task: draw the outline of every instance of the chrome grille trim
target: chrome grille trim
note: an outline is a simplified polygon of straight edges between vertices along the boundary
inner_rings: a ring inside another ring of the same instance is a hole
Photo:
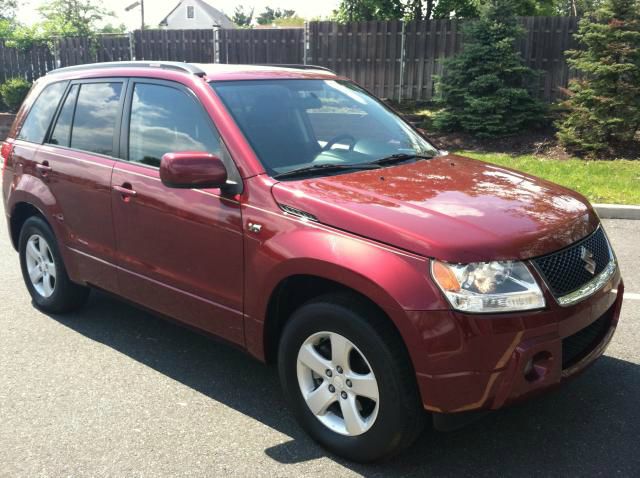
[[[557,298],[559,305],[566,307],[573,305],[589,297],[601,289],[614,275],[617,269],[617,263],[615,259],[612,259],[601,273],[592,280],[582,286],[578,289],[564,296]]]

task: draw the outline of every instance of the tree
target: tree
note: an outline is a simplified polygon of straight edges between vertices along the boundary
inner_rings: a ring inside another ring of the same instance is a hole
[[[122,34],[127,32],[127,26],[123,23],[116,25],[110,23],[105,25],[99,29],[99,33],[108,34]]]
[[[474,18],[479,16],[481,6],[486,3],[482,0],[438,0],[433,10],[433,18]],[[592,0],[514,0],[513,5],[513,9],[516,16],[552,16],[557,14],[558,6],[557,2],[562,1],[594,1]]]
[[[18,4],[17,0],[0,0],[0,20],[14,20]]]
[[[305,23],[305,18],[295,15],[289,17],[283,18],[277,18],[273,23],[278,27],[282,28],[303,27]]]
[[[370,20],[390,20],[394,19],[417,20],[452,18],[473,18],[479,15],[481,5],[485,4],[486,0],[342,0],[338,8],[334,13],[334,18],[338,21],[344,22]],[[533,15],[554,15],[560,12],[560,3],[579,2],[584,3],[597,2],[602,0],[514,0],[514,7],[516,15],[526,16]]]
[[[455,18],[476,18],[479,14],[479,0],[439,0],[433,11],[433,18],[449,18],[455,16]]]
[[[401,0],[342,0],[338,8],[334,13],[334,17],[337,21],[344,22],[356,21],[385,20],[402,19],[405,13],[405,6]]]
[[[572,81],[569,88],[569,97],[563,104],[568,113],[558,124],[558,138],[563,145],[574,152],[592,155],[602,152],[619,143],[633,140],[640,127],[640,0],[605,0],[604,4],[592,15],[582,20],[576,37],[582,49],[567,52],[569,66],[581,73],[581,77]]]
[[[582,17],[596,11],[602,4],[602,0],[558,0],[556,4],[555,13],[559,15],[570,16],[570,15]]]
[[[463,51],[445,63],[445,73],[438,83],[439,101],[445,109],[434,117],[434,124],[438,129],[464,131],[479,137],[494,137],[515,133],[543,121],[545,106],[528,91],[537,75],[526,66],[515,48],[515,41],[524,33],[518,25],[515,0],[489,0],[481,7],[480,18],[465,23]]]
[[[249,10],[241,5],[235,6],[235,8],[232,20],[235,24],[241,27],[249,27],[252,22],[254,13],[254,9]]]
[[[17,7],[17,0],[0,0],[0,38],[11,38],[17,27],[15,19],[15,15]]]
[[[266,7],[264,11],[258,15],[257,22],[261,25],[269,25],[273,24],[276,20],[290,18],[295,16],[295,10],[279,9],[281,8],[274,9],[270,7]]]
[[[43,31],[44,36],[90,36],[99,30],[97,25],[107,17],[113,17],[114,14],[100,6],[99,2],[92,0],[51,0],[39,8],[39,12],[45,19],[41,26]]]

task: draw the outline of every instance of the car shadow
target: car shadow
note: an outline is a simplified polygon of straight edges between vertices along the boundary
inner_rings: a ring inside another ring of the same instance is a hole
[[[276,368],[265,366],[239,350],[154,316],[99,292],[93,292],[85,308],[73,314],[51,317],[60,323],[83,335],[108,346],[288,436],[292,440],[264,450],[270,458],[284,464],[304,462],[326,456],[365,476],[447,476],[451,475],[492,476],[553,475],[586,476],[614,473],[624,476],[638,475],[640,471],[640,365],[605,356],[586,372],[560,389],[534,400],[491,414],[459,431],[444,433],[427,430],[413,447],[396,458],[386,462],[369,465],[354,464],[328,454],[307,437],[288,412],[280,391]]]

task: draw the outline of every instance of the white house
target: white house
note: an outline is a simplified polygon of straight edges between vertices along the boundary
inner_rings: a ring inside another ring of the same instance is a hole
[[[203,0],[181,0],[174,8],[160,23],[161,28],[176,30],[181,29],[216,29],[220,28],[227,29],[236,28],[236,26],[226,15]]]

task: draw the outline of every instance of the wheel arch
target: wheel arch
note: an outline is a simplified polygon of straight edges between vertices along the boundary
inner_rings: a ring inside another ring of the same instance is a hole
[[[276,286],[270,295],[265,316],[263,332],[263,342],[264,358],[267,363],[276,363],[279,344],[284,328],[294,312],[303,305],[313,299],[330,294],[341,295],[349,295],[358,301],[376,310],[389,324],[405,349],[406,355],[412,367],[413,366],[407,346],[402,333],[393,319],[389,309],[389,303],[383,306],[370,298],[368,294],[350,285],[320,276],[309,274],[295,274],[283,278]]]
[[[40,208],[29,202],[21,201],[14,205],[10,218],[10,236],[12,245],[17,252],[19,248],[19,241],[20,233],[24,224],[30,217],[37,216],[43,219],[49,226],[51,229],[51,224],[46,217]]]

